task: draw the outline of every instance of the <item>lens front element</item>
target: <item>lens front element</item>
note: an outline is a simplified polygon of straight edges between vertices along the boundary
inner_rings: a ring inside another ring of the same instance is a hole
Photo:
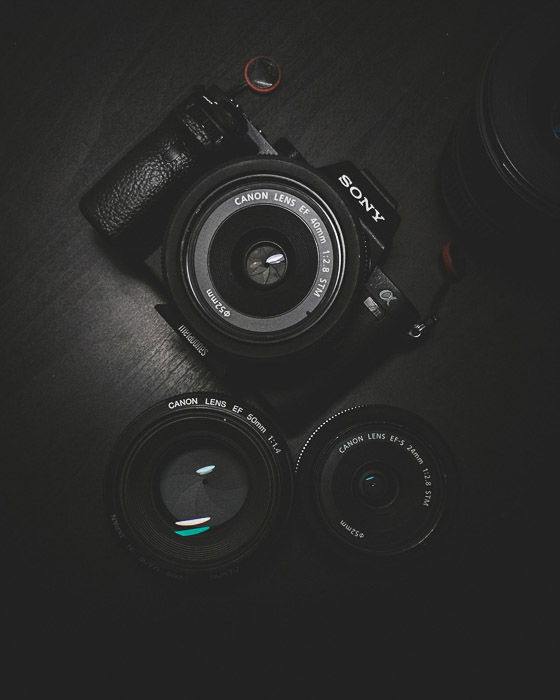
[[[252,282],[259,286],[272,286],[282,281],[285,277],[287,269],[287,256],[281,247],[277,244],[270,242],[260,242],[251,246],[246,256],[245,267],[247,278]]]
[[[186,537],[193,534],[192,526],[196,527],[196,535],[201,531],[201,525],[208,529],[228,522],[240,511],[246,500],[249,488],[247,474],[243,464],[242,456],[221,447],[215,443],[205,443],[188,446],[166,459],[160,473],[160,493],[163,504],[176,520],[175,524],[180,528],[176,533]]]
[[[399,482],[397,477],[391,468],[387,467],[373,465],[359,470],[357,477],[357,491],[366,503],[370,506],[376,508],[386,507],[392,503],[398,495],[399,487]]]

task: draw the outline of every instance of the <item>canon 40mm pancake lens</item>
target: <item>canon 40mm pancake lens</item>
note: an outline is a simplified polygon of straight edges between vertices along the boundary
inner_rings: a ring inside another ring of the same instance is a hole
[[[230,163],[210,172],[192,188],[178,205],[172,217],[165,245],[164,263],[165,275],[175,304],[195,332],[220,350],[243,358],[280,359],[306,351],[340,325],[354,298],[358,284],[363,280],[368,257],[363,237],[334,187],[310,168],[299,163],[257,158]]]
[[[297,468],[298,491],[305,511],[312,526],[328,546],[356,563],[371,564],[403,562],[438,540],[445,527],[456,490],[455,469],[450,451],[434,429],[414,414],[387,406],[370,405],[351,408],[334,415],[315,430],[306,443],[298,459]]]
[[[129,550],[144,564],[171,577],[195,581],[219,578],[238,571],[280,529],[289,510],[292,491],[292,470],[288,453],[277,431],[266,417],[245,404],[225,395],[198,393],[175,396],[159,403],[141,415],[128,426],[117,443],[106,481],[106,499],[113,528]]]

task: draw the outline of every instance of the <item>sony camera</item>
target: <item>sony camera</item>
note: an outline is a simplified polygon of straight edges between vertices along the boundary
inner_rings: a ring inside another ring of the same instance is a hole
[[[255,396],[280,415],[291,419],[302,414],[311,397],[330,394],[364,370],[364,364],[395,350],[418,320],[418,311],[379,267],[399,224],[396,202],[369,172],[347,161],[314,168],[285,138],[272,143],[249,120],[235,100],[215,86],[197,88],[168,115],[160,126],[139,143],[85,194],[80,203],[81,210],[96,230],[130,259],[145,261],[163,284],[167,301],[155,307],[180,337],[219,374],[250,398]]]

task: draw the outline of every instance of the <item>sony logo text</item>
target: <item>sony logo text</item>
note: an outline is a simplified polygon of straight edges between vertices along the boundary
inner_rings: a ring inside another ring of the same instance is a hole
[[[367,212],[371,214],[372,219],[376,222],[383,220],[385,220],[385,218],[367,198],[357,186],[353,185],[351,178],[347,174],[342,174],[338,179],[347,189],[348,187],[350,193]]]

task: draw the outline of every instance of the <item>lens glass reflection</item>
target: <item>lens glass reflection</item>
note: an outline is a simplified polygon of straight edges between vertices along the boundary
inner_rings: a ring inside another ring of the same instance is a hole
[[[361,498],[371,507],[380,508],[390,505],[397,498],[399,487],[398,480],[394,472],[389,467],[375,464],[371,464],[359,470],[356,477],[357,491]]]

